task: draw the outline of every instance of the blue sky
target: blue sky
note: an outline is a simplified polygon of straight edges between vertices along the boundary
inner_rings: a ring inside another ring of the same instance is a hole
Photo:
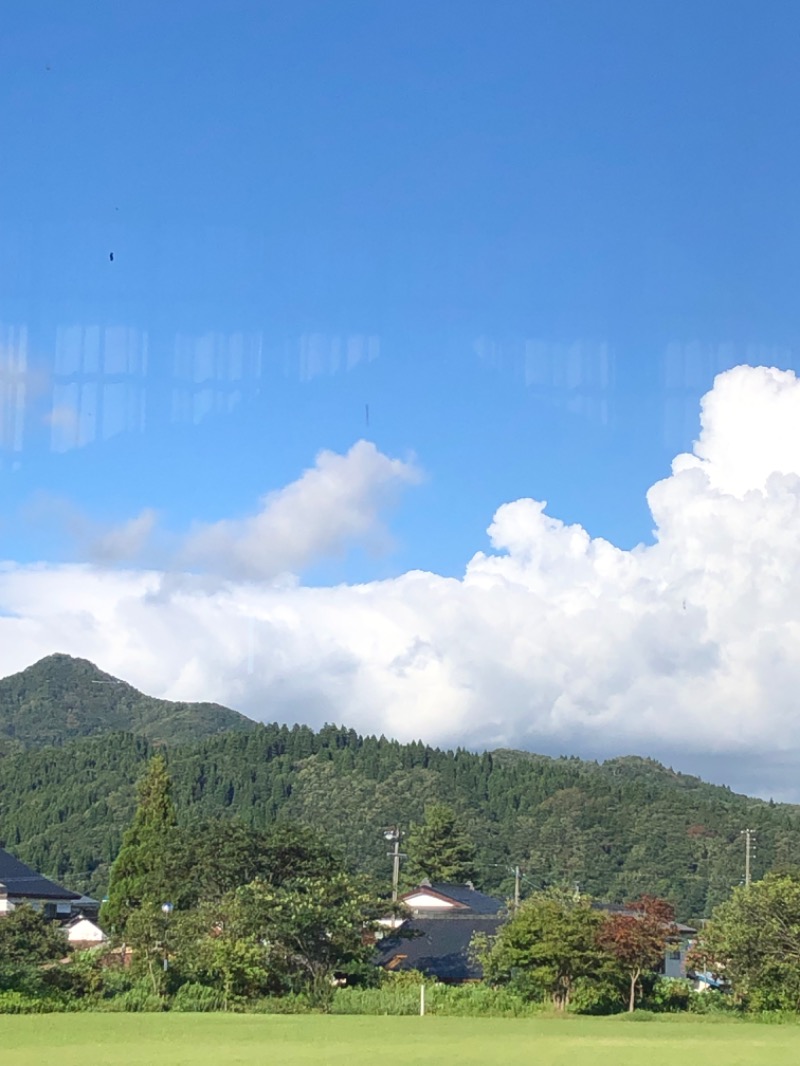
[[[0,387],[0,483],[3,491],[2,556],[17,563],[79,561],[85,554],[75,525],[113,526],[153,507],[169,535],[254,512],[262,495],[295,481],[324,448],[343,455],[363,437],[385,455],[416,463],[423,478],[401,492],[385,520],[393,544],[346,546],[307,561],[300,576],[310,586],[388,578],[415,568],[459,577],[475,552],[489,548],[486,530],[498,506],[527,496],[548,501],[548,513],[626,549],[653,539],[645,493],[699,433],[699,402],[719,372],[741,364],[800,367],[800,149],[794,115],[800,84],[796,55],[800,10],[791,2],[566,0],[267,2],[193,0],[182,4],[31,0],[7,9],[0,43]]]
[[[697,433],[697,400],[718,370],[741,360],[751,346],[787,349],[786,365],[793,365],[798,335],[798,144],[790,102],[799,89],[794,50],[800,15],[794,4],[716,3],[244,3],[197,0],[190,5],[36,2],[7,11],[0,58],[2,118],[0,318],[28,327],[35,360],[50,364],[59,325],[126,325],[149,335],[145,432],[55,457],[27,426],[21,469],[2,475],[12,500],[36,490],[65,491],[93,512],[124,514],[148,503],[165,508],[175,523],[247,509],[258,495],[297,476],[321,447],[345,448],[363,434],[391,453],[415,452],[430,481],[397,517],[397,564],[459,571],[500,502],[528,494],[547,499],[553,512],[628,547],[651,534],[643,493]],[[250,382],[237,413],[178,428],[171,419],[167,394],[174,336],[237,333],[263,338],[262,380]],[[300,337],[327,342],[356,335],[376,338],[377,358],[350,371],[300,380]],[[551,347],[556,368],[570,346],[584,345],[582,381],[564,388],[549,363],[537,384],[524,386],[524,350],[532,342]],[[695,343],[694,370],[676,389],[686,412],[665,408],[665,365],[669,346]],[[569,413],[569,399],[582,385],[605,413]],[[480,337],[501,348],[499,368],[483,364],[474,350]],[[592,381],[604,345],[608,351],[607,384]]]

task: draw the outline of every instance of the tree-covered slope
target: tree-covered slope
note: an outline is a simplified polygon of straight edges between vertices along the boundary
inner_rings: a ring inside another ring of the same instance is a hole
[[[404,828],[422,820],[425,806],[436,800],[452,804],[476,845],[480,885],[487,890],[511,893],[510,866],[521,865],[525,890],[550,884],[579,885],[583,892],[618,901],[647,892],[671,898],[681,918],[703,917],[743,879],[744,859],[740,830],[749,825],[759,834],[755,876],[771,868],[800,864],[800,810],[754,800],[639,758],[620,758],[603,764],[510,752],[485,753],[443,752],[422,745],[359,737],[352,731],[329,727],[316,734],[307,728],[271,725],[210,737],[198,743],[167,748],[166,756],[180,821],[230,816],[259,827],[284,819],[307,822],[343,851],[351,868],[371,872],[389,884],[390,865],[382,829],[394,823]],[[23,752],[0,759],[0,842],[44,872],[74,887],[100,893],[134,805],[134,783],[153,747],[131,734],[74,741],[60,748]]]
[[[157,742],[171,744],[191,741],[226,731],[251,729],[253,722],[234,711],[211,703],[177,703],[146,696],[131,686],[102,672],[90,662],[62,654],[48,656],[21,672],[0,680],[0,754],[37,747],[61,745],[69,740],[120,731],[132,732]]]

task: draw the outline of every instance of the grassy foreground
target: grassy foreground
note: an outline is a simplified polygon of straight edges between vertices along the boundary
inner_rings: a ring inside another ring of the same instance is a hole
[[[641,1066],[673,1066],[677,1062],[719,1062],[729,1066],[794,1066],[800,1059],[800,1026],[708,1021],[702,1019],[668,1018],[639,1023],[619,1018],[507,1019],[360,1017],[86,1013],[0,1017],[1,1060],[11,1066],[33,1066],[52,1061],[60,1066],[162,1066],[221,1066],[271,1064],[278,1066],[374,1066],[416,1066],[420,1064],[479,1066],[501,1061],[504,1066]]]

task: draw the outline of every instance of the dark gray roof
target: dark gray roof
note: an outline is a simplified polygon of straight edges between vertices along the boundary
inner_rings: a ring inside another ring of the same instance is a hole
[[[98,911],[101,905],[100,901],[87,895],[80,895],[77,900],[75,906],[80,911],[84,910],[91,911],[91,910]]]
[[[637,916],[638,912],[634,909],[625,904],[615,903],[609,903],[601,901],[592,901],[591,905],[592,909],[598,910],[608,914],[620,914],[626,916]],[[697,932],[697,928],[678,922],[674,922],[675,930],[680,934],[690,935]]]
[[[0,883],[5,886],[5,890],[10,897],[27,899],[80,900],[80,894],[71,891],[42,876],[23,863],[4,849],[0,849]]]
[[[466,884],[440,883],[433,883],[429,885],[424,884],[404,895],[408,895],[418,891],[428,891],[453,900],[468,908],[473,914],[488,915],[496,915],[505,909],[505,902],[501,899],[489,896]]]
[[[453,983],[479,979],[483,976],[480,966],[469,958],[469,945],[474,933],[480,932],[492,937],[502,923],[498,917],[475,916],[445,919],[438,918],[408,920],[396,933],[377,942],[377,963],[392,972],[414,969],[444,982]]]

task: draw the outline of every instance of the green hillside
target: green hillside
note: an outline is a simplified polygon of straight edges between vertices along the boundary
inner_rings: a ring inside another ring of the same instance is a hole
[[[481,888],[511,893],[510,865],[521,865],[525,891],[548,884],[575,885],[597,897],[620,901],[647,891],[672,898],[682,919],[704,916],[743,878],[743,849],[739,830],[748,825],[759,833],[755,876],[774,866],[800,865],[800,810],[754,800],[639,758],[619,758],[602,764],[504,751],[494,753],[444,752],[421,745],[360,737],[352,731],[328,726],[317,734],[308,728],[271,725],[213,736],[193,744],[169,747],[166,754],[181,820],[233,817],[259,827],[284,818],[309,823],[342,850],[351,868],[366,870],[388,883],[391,868],[381,830],[390,823],[406,827],[422,818],[425,805],[436,799],[451,802],[477,845]],[[149,741],[128,733],[73,741],[60,747],[22,752],[0,759],[0,841],[25,860],[73,887],[101,894],[124,828],[132,813],[134,783],[153,747]]]
[[[228,731],[251,729],[254,723],[236,712],[211,703],[177,703],[145,696],[131,686],[101,671],[89,661],[54,653],[21,672],[0,680],[0,754],[47,746],[57,746],[71,740],[119,731],[131,732],[157,743],[176,744]]]

